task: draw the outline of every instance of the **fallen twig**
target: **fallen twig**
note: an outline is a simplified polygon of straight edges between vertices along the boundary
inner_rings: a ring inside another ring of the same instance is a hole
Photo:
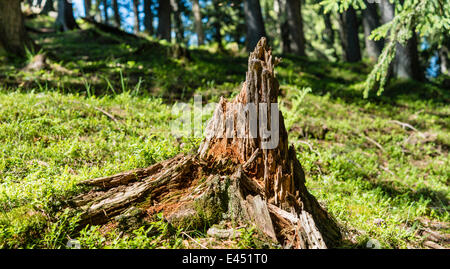
[[[407,123],[401,122],[397,120],[390,120],[392,121],[388,121],[396,124],[397,124],[401,126],[405,129],[405,127],[406,127],[414,131],[418,131],[417,132],[419,131],[411,125]]]
[[[92,108],[102,113],[110,119],[114,121],[115,123],[120,124],[120,123],[113,115],[106,111],[101,108],[85,103],[84,103],[77,101],[72,101],[73,103],[82,104],[90,108]]]
[[[387,172],[393,176],[397,178],[397,176],[390,170],[388,168],[381,165],[378,166],[383,169],[383,170]]]
[[[201,247],[205,249],[209,249],[207,247],[203,245],[198,242],[193,238],[186,233],[184,232],[182,232],[180,233],[186,236],[190,239],[192,240]]]
[[[316,154],[320,157],[321,156],[319,152],[313,149],[311,144],[305,141],[301,140],[297,141],[308,146],[311,152],[317,153]]]
[[[377,142],[369,137],[368,137],[364,135],[360,134],[360,136],[364,138],[373,144],[377,147],[382,151],[385,152],[385,149]]]

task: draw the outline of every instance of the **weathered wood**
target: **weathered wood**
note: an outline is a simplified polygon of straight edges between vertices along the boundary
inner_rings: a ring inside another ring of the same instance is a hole
[[[272,241],[280,243],[284,248],[324,248],[336,246],[342,238],[339,229],[335,222],[306,188],[304,173],[293,146],[289,146],[287,133],[281,112],[270,104],[277,104],[279,88],[274,69],[279,60],[274,58],[265,38],[262,38],[249,58],[246,79],[240,93],[231,101],[221,98],[212,117],[207,126],[205,139],[201,144],[196,155],[179,156],[143,169],[138,169],[113,176],[84,181],[80,184],[92,186],[97,188],[74,199],[73,203],[84,212],[83,219],[96,223],[104,223],[127,208],[143,200],[150,200],[140,205],[150,212],[157,212],[161,209],[172,225],[192,227],[196,225],[203,227],[224,220],[233,223],[256,226],[260,232]],[[259,104],[267,104],[267,110],[243,110],[243,106],[254,103],[259,109]],[[276,146],[267,143],[276,137]],[[271,125],[278,120],[279,125]],[[265,132],[259,127],[267,127]]]
[[[257,228],[267,235],[275,242],[277,242],[277,239],[271,218],[267,207],[267,203],[263,201],[259,195],[254,197],[249,195],[246,199],[246,201],[248,204],[247,209],[252,221],[253,221]]]
[[[163,163],[157,163],[151,166],[146,168],[136,169],[111,176],[104,177],[86,180],[79,183],[84,185],[95,186],[107,188],[114,187],[132,182],[149,176],[160,170],[165,167],[169,164],[174,162],[182,156],[178,156],[174,159],[172,159],[167,162]]]

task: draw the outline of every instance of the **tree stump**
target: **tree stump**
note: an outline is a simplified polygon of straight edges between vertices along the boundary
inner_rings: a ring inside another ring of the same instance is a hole
[[[289,145],[283,117],[277,106],[277,99],[279,92],[279,86],[273,69],[280,60],[274,58],[265,38],[262,38],[249,57],[246,78],[240,93],[230,102],[222,97],[206,129],[206,137],[200,146],[197,154],[178,156],[142,169],[138,169],[111,176],[83,181],[81,184],[95,187],[89,192],[75,197],[72,201],[75,207],[82,210],[82,219],[84,223],[100,224],[105,223],[132,206],[145,210],[147,216],[161,211],[172,225],[180,227],[206,227],[224,220],[237,225],[255,225],[258,231],[272,241],[280,244],[286,248],[324,248],[337,246],[341,239],[341,234],[336,223],[307,190],[305,186],[305,177],[301,165],[296,156],[294,147]]]

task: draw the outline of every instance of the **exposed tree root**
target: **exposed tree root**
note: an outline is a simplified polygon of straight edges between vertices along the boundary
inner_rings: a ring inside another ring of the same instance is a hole
[[[304,174],[293,147],[288,145],[287,135],[282,114],[270,107],[266,116],[268,126],[278,119],[280,128],[267,128],[273,133],[267,138],[261,132],[255,137],[250,127],[253,123],[249,110],[242,112],[242,107],[236,105],[268,103],[277,103],[278,85],[274,72],[274,67],[278,60],[273,59],[264,37],[250,55],[247,77],[240,94],[231,103],[222,98],[206,129],[206,137],[195,155],[178,156],[143,169],[138,169],[112,176],[84,181],[80,184],[96,187],[89,192],[73,198],[73,205],[83,211],[82,220],[87,223],[101,224],[106,222],[129,207],[134,206],[145,209],[149,215],[162,211],[169,222],[175,226],[189,227],[211,225],[222,220],[227,220],[238,225],[254,225],[268,240],[279,243],[288,248],[324,248],[336,246],[342,238],[338,226],[312,195],[306,190]],[[266,146],[274,136],[279,136],[277,146],[271,148]],[[257,126],[265,124],[261,117],[256,117]],[[229,138],[230,125],[235,135]]]

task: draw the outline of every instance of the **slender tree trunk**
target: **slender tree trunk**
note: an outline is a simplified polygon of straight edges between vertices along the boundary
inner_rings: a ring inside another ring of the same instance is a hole
[[[60,31],[67,31],[75,29],[79,29],[79,27],[74,18],[73,12],[73,8],[72,3],[70,3],[66,0],[58,0],[58,15],[56,21],[56,28]]]
[[[393,19],[395,15],[395,7],[387,0],[380,0],[379,5],[380,12],[381,24],[385,24],[393,20]],[[387,80],[391,78],[394,74],[394,65],[392,62],[389,66],[387,74]],[[389,39],[386,38],[382,41],[386,44],[390,43],[389,42]]]
[[[158,15],[158,23],[157,34],[158,38],[163,39],[164,39],[170,42],[171,40],[171,8],[170,1],[168,0],[159,0]]]
[[[413,36],[407,41],[405,45],[397,44],[397,48],[396,55],[394,62],[394,71],[397,78],[410,79],[419,81],[423,80],[422,70],[421,69],[419,60],[417,36],[414,29],[413,31]]]
[[[280,38],[280,46],[282,53],[289,53],[289,33],[286,15],[286,0],[275,0],[274,3],[274,10],[277,16],[278,25],[277,30],[278,34]]]
[[[21,0],[0,0],[0,53],[3,49],[8,53],[20,56],[24,56],[26,47],[33,48],[33,44],[31,40],[28,36],[25,29],[23,17],[20,4]]]
[[[139,33],[140,31],[140,27],[139,10],[139,0],[133,0],[133,4],[134,22],[134,31],[135,33]]]
[[[449,52],[448,47],[444,45],[439,50],[440,68],[441,73],[449,75],[449,56],[450,56]]]
[[[193,0],[192,3],[192,9],[194,16],[194,21],[195,29],[197,36],[197,45],[199,45],[199,46],[204,44],[204,36],[202,18],[199,2],[199,0]]]
[[[379,55],[380,55],[383,48],[384,44],[382,40],[376,41],[372,40],[369,38],[373,30],[380,26],[380,18],[377,11],[377,5],[374,3],[370,3],[366,0],[365,3],[367,8],[363,10],[363,18],[362,20],[364,29],[365,39],[366,50],[370,58],[374,60],[378,59]]]
[[[222,51],[224,50],[224,48],[222,42],[222,32],[221,34],[222,25],[221,25],[223,13],[220,10],[221,1],[219,0],[212,0],[212,5],[213,3],[214,10],[212,15],[214,18],[211,24],[212,28],[214,31],[212,35],[213,40],[218,44],[218,49]]]
[[[397,78],[401,78],[419,80],[419,81],[423,79],[423,76],[418,57],[417,42],[417,36],[414,31],[413,37],[409,40],[403,45],[397,44],[396,51],[396,55],[394,60],[390,67],[391,69],[390,73]],[[381,0],[380,4],[381,18],[383,24],[393,20],[395,13],[395,6],[387,0]],[[389,42],[387,39],[385,42]]]
[[[101,0],[96,0],[95,5],[95,9],[94,16],[96,20],[102,23],[104,22],[103,19],[103,18],[101,14],[100,3],[101,5]]]
[[[324,34],[325,32],[325,40],[329,47],[333,47],[335,38],[335,34],[334,30],[332,26],[331,17],[330,13],[326,13],[328,14],[324,14],[323,16],[325,27]]]
[[[265,28],[261,11],[260,0],[244,0],[244,7],[245,17],[247,29],[247,50],[252,51],[260,39],[262,37],[266,36]]]
[[[119,10],[118,0],[112,0],[111,3],[113,10],[114,20],[116,27],[120,28],[121,26],[121,19],[120,15]]]
[[[102,0],[103,10],[104,21],[107,25],[109,22],[109,20],[107,11],[108,9],[107,0]]]
[[[84,5],[85,17],[89,17],[91,16],[92,0],[84,0]]]
[[[340,14],[341,37],[341,41],[343,46],[344,56],[344,60],[348,62],[357,62],[361,60],[361,54],[358,33],[358,23],[357,19],[356,12],[353,7],[349,7],[345,12]]]
[[[325,24],[324,37],[325,35],[324,40],[328,47],[328,48],[332,49],[332,56],[336,59],[338,59],[338,56],[334,45],[335,43],[335,31],[333,28],[332,22],[331,19],[331,13],[323,14],[323,11],[322,11],[324,23]]]
[[[301,56],[305,56],[305,40],[303,28],[303,23],[301,7],[301,0],[287,0],[286,5],[287,3],[287,17],[289,36],[290,41],[288,46],[290,47],[289,52]]]
[[[214,36],[213,34],[214,41],[216,41],[218,43],[219,49],[223,49],[222,38],[221,29],[221,25],[219,21],[215,21],[212,25],[212,26],[214,29]]]
[[[50,11],[54,11],[55,10],[54,5],[54,1],[52,0],[42,0],[45,1],[43,5],[45,5],[42,8],[40,13],[39,14],[43,15],[47,15]]]
[[[145,32],[149,34],[149,35],[153,35],[154,34],[153,21],[152,4],[152,0],[144,0],[144,22]]]
[[[389,0],[380,0],[379,4],[381,21],[382,24],[385,24],[389,22],[394,18],[395,14],[395,9],[394,5],[389,2]]]
[[[181,2],[178,0],[170,0],[174,18],[175,32],[176,42],[179,43],[183,43],[184,39],[184,30],[182,20],[181,6]]]

